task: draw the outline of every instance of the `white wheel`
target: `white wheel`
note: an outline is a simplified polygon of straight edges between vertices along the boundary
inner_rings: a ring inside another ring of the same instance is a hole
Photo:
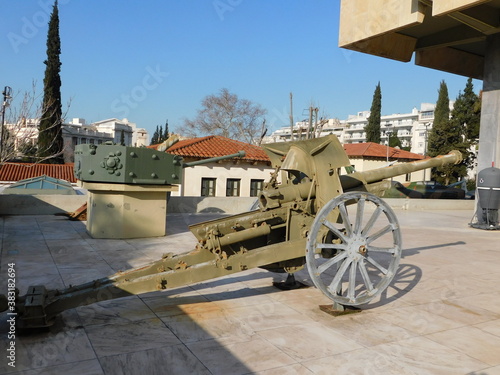
[[[402,244],[400,228],[393,210],[381,198],[366,192],[349,192],[330,200],[318,213],[312,225],[308,238],[306,250],[306,262],[310,276],[316,287],[332,300],[340,304],[354,306],[367,303],[380,294],[386,289],[396,274],[401,254]]]

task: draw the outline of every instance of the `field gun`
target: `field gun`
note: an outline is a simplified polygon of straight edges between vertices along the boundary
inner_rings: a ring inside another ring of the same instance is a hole
[[[259,209],[252,211],[193,225],[189,228],[199,242],[192,251],[178,255],[167,255],[150,264],[62,290],[48,290],[43,286],[30,286],[26,295],[16,297],[15,305],[18,313],[18,323],[25,328],[50,326],[58,313],[68,309],[105,300],[183,286],[235,273],[257,267],[276,272],[286,272],[290,274],[307,267],[312,282],[338,306],[356,306],[370,302],[386,289],[396,274],[402,250],[401,232],[395,213],[379,196],[391,185],[383,179],[423,169],[461,162],[461,153],[454,151],[444,156],[364,172],[342,173],[342,168],[351,169],[350,161],[338,139],[333,136],[294,142],[263,145],[275,169],[258,198]],[[9,298],[3,296],[3,310],[7,310]]]

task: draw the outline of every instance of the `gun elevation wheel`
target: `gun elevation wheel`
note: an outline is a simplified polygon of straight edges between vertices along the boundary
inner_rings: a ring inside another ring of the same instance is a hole
[[[380,294],[387,288],[396,273],[401,254],[402,244],[401,232],[396,216],[390,206],[377,196],[364,192],[351,192],[342,194],[328,202],[318,213],[311,227],[306,248],[306,262],[310,276],[316,287],[332,300],[340,304],[354,306],[367,303]]]

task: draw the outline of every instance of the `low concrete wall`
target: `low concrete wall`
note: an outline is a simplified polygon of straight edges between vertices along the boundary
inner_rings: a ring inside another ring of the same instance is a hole
[[[87,202],[87,195],[24,195],[10,194],[0,195],[0,215],[51,215],[74,211]]]
[[[230,197],[170,197],[167,207],[167,212],[176,213],[181,213],[186,212],[193,213],[206,212],[236,214],[248,211],[252,205],[256,200],[256,198]],[[398,198],[388,198],[384,199],[393,209],[414,210],[467,210],[474,211],[475,207],[475,200],[437,199],[420,199]]]
[[[4,195],[0,195],[0,215],[50,215],[74,211],[87,201],[87,195]],[[167,213],[219,213],[236,214],[248,211],[257,198],[253,197],[170,197],[167,206]],[[413,210],[469,210],[473,212],[475,208],[475,200],[427,199],[389,198],[384,200],[394,209]]]
[[[421,199],[399,198],[386,198],[385,200],[393,209],[414,210],[416,211],[421,210],[470,210],[472,213],[475,209],[475,200],[442,199]]]
[[[170,197],[167,206],[167,213],[187,213],[185,212],[194,213],[221,213],[236,214],[248,211],[257,198],[253,197]]]

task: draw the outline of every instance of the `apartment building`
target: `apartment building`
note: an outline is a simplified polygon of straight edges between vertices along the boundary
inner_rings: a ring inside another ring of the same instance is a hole
[[[381,116],[381,144],[388,145],[389,133],[397,135],[400,140],[403,147],[410,147],[410,152],[418,154],[425,154],[428,133],[432,127],[435,104],[431,103],[421,103],[420,109],[414,108],[408,113],[400,113]],[[339,138],[340,142],[345,144],[362,143],[366,142],[366,135],[365,128],[368,122],[370,111],[361,111],[354,115],[349,115],[347,120],[331,119],[321,122],[316,128],[315,136],[317,137],[334,134]],[[290,140],[292,132],[291,128],[285,126],[275,131],[269,136],[264,138],[263,143],[282,142]],[[293,139],[306,139],[308,130],[314,129],[314,124],[310,128],[307,120],[296,123],[293,130]],[[450,102],[450,109],[452,106],[452,102]]]

